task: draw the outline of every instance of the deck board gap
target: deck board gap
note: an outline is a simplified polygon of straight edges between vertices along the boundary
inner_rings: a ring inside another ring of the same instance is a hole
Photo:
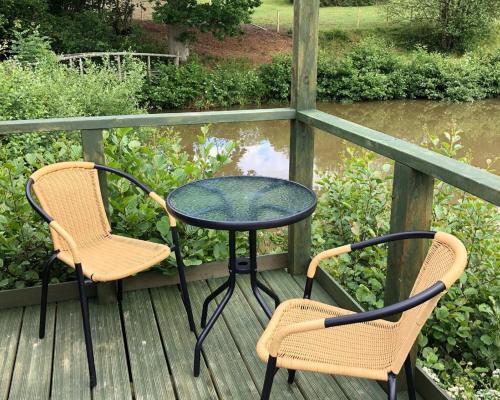
[[[49,384],[49,399],[53,398],[52,397],[53,382],[54,364],[55,357],[56,339],[56,334],[58,307],[58,303],[55,303],[54,319],[54,323],[53,330],[54,331],[53,338],[52,352],[51,361],[51,366]]]
[[[10,395],[12,383],[14,376],[14,371],[17,359],[22,330],[24,323],[24,316],[26,307],[24,307],[23,306],[20,326],[18,332],[16,346],[15,354],[12,366],[9,383],[7,393],[7,400],[10,396]]]
[[[118,307],[120,319],[120,323],[121,331],[123,339],[125,354],[126,358],[127,368],[129,379],[130,384],[131,382],[131,388],[133,389],[133,384],[132,386],[133,380],[130,359],[129,351],[127,339],[127,335],[126,331],[124,318],[123,313],[123,308],[121,302],[116,302],[118,303]],[[132,390],[132,397],[135,398],[134,391],[135,390]]]
[[[176,385],[170,360],[169,359],[167,349],[165,345],[165,341],[161,329],[158,317],[156,306],[151,293],[151,289],[147,289],[148,293],[151,303],[155,320],[156,325],[160,339],[161,344],[163,351],[164,357],[166,361],[169,374],[169,379],[170,379],[176,400],[180,400],[181,398],[178,389]]]

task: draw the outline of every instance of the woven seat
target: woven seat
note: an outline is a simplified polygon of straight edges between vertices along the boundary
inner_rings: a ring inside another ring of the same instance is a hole
[[[93,243],[80,249],[80,257],[84,275],[96,282],[101,282],[121,279],[147,269],[157,264],[169,256],[171,250],[168,246],[140,240],[114,235],[109,235]],[[74,267],[73,258],[70,251],[65,250],[58,253],[58,258],[69,266]]]
[[[257,354],[267,365],[266,376],[261,399],[268,400],[276,368],[287,368],[289,372],[289,382],[293,382],[295,370],[301,370],[389,381],[389,399],[394,400],[396,396],[396,376],[404,365],[407,376],[410,399],[416,399],[412,377],[411,361],[408,355],[422,327],[444,293],[461,276],[466,264],[466,251],[462,243],[452,235],[441,232],[401,232],[325,251],[316,256],[311,262],[308,270],[304,299],[294,299],[286,301],[279,306],[257,344]],[[409,298],[378,310],[357,313],[315,301],[309,300],[316,270],[321,260],[382,243],[410,238],[428,238],[433,240],[415,282]],[[402,313],[398,321],[390,322],[384,318]]]
[[[282,341],[278,354],[277,367],[282,368],[306,370],[334,374],[339,374],[381,380],[386,380],[395,355],[395,336],[398,324],[381,320],[355,325],[349,325],[332,328],[309,331],[288,336]],[[271,321],[257,344],[257,352],[262,361],[267,362],[269,355],[269,347],[275,333],[279,330],[292,324],[323,318],[352,314],[352,312],[315,301],[304,299],[294,299],[283,302],[276,310]]]

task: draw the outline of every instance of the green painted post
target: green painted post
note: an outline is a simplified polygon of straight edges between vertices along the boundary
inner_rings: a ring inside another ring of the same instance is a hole
[[[100,164],[105,164],[105,160],[103,138],[103,132],[99,129],[81,130],[81,136],[83,152],[83,157],[85,161],[91,161]],[[116,301],[116,294],[115,285],[112,283],[101,283],[97,285],[97,294],[99,303],[104,304]],[[99,171],[99,181],[103,200],[106,211],[108,213],[108,207],[107,184],[106,175],[104,171]]]
[[[391,233],[404,231],[419,230],[429,230],[431,225],[434,178],[411,168],[403,164],[396,162],[394,172],[390,229]],[[384,301],[386,306],[408,298],[428,249],[428,244],[427,240],[414,239],[389,243],[388,262]],[[402,378],[398,379],[398,386],[404,389],[406,380],[403,375],[404,369],[401,374]],[[416,345],[410,354],[415,367]]]
[[[293,48],[292,81],[291,106],[298,110],[316,109],[318,38],[319,0],[295,0],[294,5]],[[303,184],[308,187],[312,187],[314,163],[314,127],[294,119],[291,123],[290,142],[290,164],[289,175],[290,179]],[[289,273],[294,274],[304,274],[310,259],[311,249],[311,218],[289,226],[288,250],[289,256]]]

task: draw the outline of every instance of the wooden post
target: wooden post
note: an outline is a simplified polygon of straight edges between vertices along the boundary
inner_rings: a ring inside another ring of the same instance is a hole
[[[429,230],[431,226],[434,178],[400,163],[396,162],[394,172],[390,229],[391,233],[414,230]],[[419,239],[406,240],[389,243],[388,261],[384,302],[386,306],[408,298],[428,249],[428,241]],[[402,378],[398,379],[398,386],[405,387],[404,369],[401,374]],[[415,367],[416,346],[410,354]],[[400,317],[396,316],[395,321]]]
[[[80,74],[83,75],[83,62],[81,56],[79,59],[79,64]]]
[[[293,52],[291,105],[298,110],[316,109],[318,38],[319,0],[295,0],[294,7]],[[294,119],[291,123],[290,142],[290,164],[289,175],[290,179],[303,184],[308,187],[312,187],[314,162],[314,131],[312,127]],[[289,273],[294,274],[304,274],[310,260],[311,248],[311,217],[289,227],[288,247],[289,259]]]
[[[277,11],[277,33],[281,32],[280,31],[280,13],[278,9]]]
[[[147,59],[147,68],[148,80],[151,80],[151,58],[148,54]]]
[[[120,55],[117,55],[116,57],[118,72],[119,78],[121,81],[122,77],[121,64],[121,60]]]
[[[83,157],[85,161],[91,161],[100,164],[105,164],[105,160],[103,138],[103,134],[102,130],[81,130],[81,136],[83,152]],[[103,304],[116,301],[116,293],[114,283],[99,283],[97,286],[97,295],[100,303]],[[108,207],[107,184],[106,176],[104,171],[99,171],[99,182],[102,196],[106,212],[108,213]]]

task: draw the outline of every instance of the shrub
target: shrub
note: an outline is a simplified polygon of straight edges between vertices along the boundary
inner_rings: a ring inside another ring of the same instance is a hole
[[[264,87],[256,70],[245,63],[231,61],[218,64],[211,68],[202,64],[198,59],[194,58],[190,61],[177,67],[173,65],[157,65],[157,71],[145,88],[145,94],[151,106],[158,109],[228,107],[236,105],[253,104],[259,104],[263,96]]]
[[[380,100],[409,98],[457,101],[469,101],[491,97],[497,97],[500,91],[500,49],[490,51],[482,50],[466,54],[459,58],[450,57],[420,49],[412,52],[407,56],[400,55],[384,43],[370,38],[363,41],[341,56],[337,56],[323,52],[319,53],[318,66],[318,100],[348,102],[368,100]],[[278,56],[271,63],[260,67],[260,75],[265,87],[264,98],[268,101],[286,101],[290,96],[291,61],[289,56]]]
[[[86,65],[85,74],[80,74],[78,70],[51,61],[41,60],[36,66],[22,65],[16,61],[0,62],[0,120],[43,118],[73,116],[86,116],[109,115],[137,113],[139,109],[139,96],[143,83],[143,64],[131,60],[126,60],[126,71],[123,75],[123,79],[119,78],[114,68],[107,61],[101,66],[90,63]]]

